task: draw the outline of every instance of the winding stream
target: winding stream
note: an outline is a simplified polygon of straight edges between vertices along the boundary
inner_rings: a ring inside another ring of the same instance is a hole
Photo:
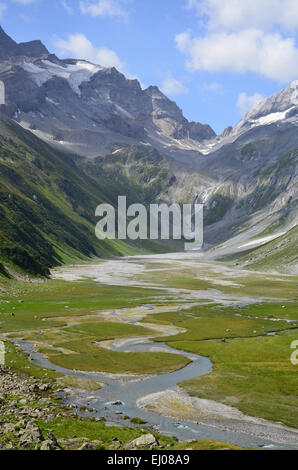
[[[221,420],[200,424],[183,419],[176,419],[161,415],[148,409],[137,407],[138,400],[149,395],[170,390],[178,390],[177,384],[212,372],[212,362],[207,358],[173,349],[163,343],[155,343],[148,338],[132,338],[116,341],[110,344],[110,348],[116,351],[127,352],[153,352],[160,351],[182,355],[192,360],[187,366],[174,372],[155,376],[134,377],[68,370],[52,364],[44,355],[36,350],[33,343],[18,339],[12,340],[22,349],[29,354],[31,361],[40,366],[51,369],[69,376],[95,380],[105,384],[101,390],[89,392],[71,389],[70,393],[63,396],[65,402],[74,404],[78,407],[87,406],[97,411],[86,415],[91,416],[104,417],[108,424],[130,426],[129,420],[123,420],[124,415],[130,418],[138,417],[147,422],[143,427],[152,428],[162,434],[173,435],[182,440],[197,440],[201,439],[227,442],[247,447],[298,448],[298,432],[274,423],[261,422],[252,418],[250,423],[233,420]],[[100,263],[96,272],[95,266],[91,267],[90,277],[105,283],[111,283],[121,285],[129,278],[129,282],[137,285],[134,275],[142,270],[134,266],[130,269],[124,268],[125,261],[119,259],[119,270],[115,270],[117,261],[107,261],[107,268],[112,262],[112,269],[119,277],[118,283],[113,275],[109,280],[109,269],[105,270],[105,263]],[[65,279],[72,280],[81,279],[90,268],[85,266],[80,269],[65,270]],[[233,296],[223,295],[223,303],[243,303],[243,298]],[[191,301],[197,301],[202,298],[206,298],[206,292],[204,292],[205,297],[194,296]],[[121,316],[121,310],[112,312]],[[245,298],[244,303],[252,300]],[[215,291],[217,300],[219,291]],[[100,275],[105,272],[105,279]],[[131,267],[131,261],[126,264]],[[210,290],[207,297],[210,298]]]
[[[15,338],[13,342],[29,355],[31,361],[37,365],[71,376],[97,381],[105,384],[101,390],[90,392],[72,389],[70,394],[62,394],[65,404],[75,404],[78,410],[84,405],[97,411],[93,413],[79,413],[86,416],[101,417],[105,418],[108,425],[130,425],[129,420],[123,421],[124,416],[131,418],[139,417],[148,423],[142,427],[149,427],[162,434],[175,436],[182,440],[197,440],[201,439],[227,442],[247,447],[264,447],[280,449],[293,447],[274,443],[271,439],[266,438],[266,429],[253,424],[251,431],[242,422],[237,423],[239,430],[235,431],[235,422],[231,430],[226,423],[221,423],[210,425],[197,424],[191,421],[163,416],[149,410],[138,407],[137,401],[145,396],[168,390],[179,390],[177,384],[184,381],[210,373],[212,369],[212,363],[208,358],[188,353],[168,347],[165,343],[154,343],[148,339],[140,338],[131,338],[112,348],[116,351],[127,352],[148,352],[159,351],[183,355],[191,360],[187,366],[171,373],[140,378],[124,376],[119,377],[111,374],[106,374],[68,370],[53,364],[41,353],[36,350],[33,343]],[[298,449],[298,433],[297,436],[297,443],[294,447]]]

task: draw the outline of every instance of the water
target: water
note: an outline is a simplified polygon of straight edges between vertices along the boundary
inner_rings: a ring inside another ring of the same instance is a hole
[[[149,352],[157,349],[182,355],[192,360],[187,366],[175,372],[144,378],[132,381],[107,374],[68,370],[52,364],[45,356],[35,350],[32,343],[19,340],[13,340],[27,353],[35,364],[54,370],[63,374],[98,381],[106,384],[100,391],[92,392],[75,390],[69,395],[63,395],[65,403],[77,404],[78,408],[86,405],[97,411],[87,416],[105,417],[107,424],[132,426],[131,422],[120,419],[125,415],[131,418],[138,417],[148,422],[143,427],[153,428],[162,434],[173,435],[182,440],[210,440],[226,442],[253,448],[264,446],[268,448],[298,448],[298,439],[293,432],[279,431],[274,427],[264,426],[233,420],[230,426],[227,420],[202,425],[183,419],[178,420],[157,414],[147,409],[140,409],[137,405],[138,399],[151,394],[177,388],[177,384],[212,372],[212,362],[207,358],[173,349],[163,343],[156,343],[144,338],[133,338],[116,344],[114,350],[125,352]],[[102,284],[115,285],[128,285],[146,287],[165,290],[168,296],[180,302],[206,302],[206,297],[210,302],[226,305],[245,305],[267,299],[224,293],[219,289],[198,290],[171,288],[162,284],[158,285],[138,278],[145,270],[146,263],[150,262],[150,269],[154,271],[154,263],[159,270],[161,262],[167,269],[188,269],[190,273],[202,275],[202,271],[214,272],[225,278],[230,278],[231,282],[240,276],[245,277],[246,273],[214,264],[200,263],[201,255],[184,254],[163,255],[107,261],[93,265],[75,266],[56,271],[53,277],[74,281],[86,277]],[[114,312],[121,322],[121,309]],[[139,318],[131,318],[132,324],[138,324]],[[274,439],[274,435],[283,436],[282,441]],[[276,445],[276,442],[288,442],[288,445]],[[116,406],[112,404],[119,400],[122,405]]]
[[[143,427],[150,427],[164,435],[175,436],[181,440],[197,440],[201,439],[227,442],[242,446],[253,448],[267,446],[275,448],[287,448],[287,446],[273,445],[271,440],[250,435],[242,431],[223,430],[210,426],[198,424],[187,420],[170,418],[138,407],[136,403],[138,399],[149,394],[175,388],[180,382],[204,375],[212,371],[212,363],[208,358],[172,349],[162,342],[158,345],[166,352],[174,353],[186,356],[192,360],[186,367],[174,372],[146,378],[135,381],[124,381],[106,374],[68,370],[53,364],[42,354],[35,350],[33,343],[17,339],[13,342],[30,355],[31,361],[40,366],[51,369],[66,375],[95,380],[106,384],[101,390],[89,392],[76,390],[69,396],[64,396],[65,403],[75,404],[79,408],[83,406],[91,407],[97,412],[87,416],[105,417],[108,425],[120,425],[131,426],[130,422],[120,418],[125,415],[131,418],[138,417],[147,422]],[[125,352],[149,352],[156,348],[156,344],[148,340],[131,339],[124,345],[115,348],[115,350]],[[118,400],[123,404],[116,406],[112,404]]]

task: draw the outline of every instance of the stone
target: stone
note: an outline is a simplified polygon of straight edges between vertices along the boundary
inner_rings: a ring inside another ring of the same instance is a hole
[[[13,424],[11,423],[7,423],[9,424],[4,424],[2,427],[2,432],[5,433],[10,433],[15,431],[15,428]]]
[[[43,451],[51,451],[56,449],[56,445],[54,444],[52,440],[46,439],[48,440],[43,441],[40,447],[40,450]]]
[[[41,392],[45,392],[51,390],[51,386],[48,384],[40,384],[42,385],[38,385],[40,386],[38,387]]]
[[[58,447],[59,445],[57,440],[53,433],[49,433],[48,436],[48,440],[52,441],[55,446]]]
[[[33,424],[28,424],[25,429],[20,432],[21,438],[20,443],[21,447],[27,447],[33,444],[43,441],[43,437],[41,431],[38,426],[32,425]]]
[[[21,399],[19,402],[20,405],[26,405],[28,402],[28,400],[26,399]]]
[[[97,449],[97,445],[95,444],[89,443],[85,443],[77,450],[82,451],[96,451]]]
[[[133,450],[142,447],[149,447],[151,448],[157,445],[158,445],[158,443],[155,437],[151,434],[145,434],[140,437],[132,441],[125,446],[125,450]]]
[[[123,443],[116,438],[112,440],[113,446],[115,450],[116,448],[116,450],[121,448],[122,444]]]

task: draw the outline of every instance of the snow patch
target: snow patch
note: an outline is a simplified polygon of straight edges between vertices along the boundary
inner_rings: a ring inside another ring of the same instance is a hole
[[[294,109],[295,109],[295,106],[293,106],[287,110],[283,112],[277,112],[269,114],[258,119],[250,121],[255,125],[258,126],[265,125],[269,125],[276,122],[283,120],[287,118],[289,113]]]
[[[89,80],[93,75],[102,69],[102,67],[83,61],[79,61],[75,64],[67,64],[64,66],[51,62],[48,60],[42,60],[40,66],[27,62],[22,65],[23,69],[29,73],[37,85],[41,86],[53,77],[60,77],[66,79],[69,83],[74,92],[80,96],[80,90],[79,88],[82,83]]]
[[[46,96],[46,100],[52,104],[56,105],[54,106],[59,106],[59,103],[47,97]]]
[[[257,246],[262,245],[278,238],[285,234],[287,232],[282,232],[274,235],[261,238],[257,239],[240,246],[238,247],[241,248],[253,247]]]
[[[129,119],[134,119],[134,116],[126,110],[117,104],[115,102],[114,105],[116,109],[120,114]]]

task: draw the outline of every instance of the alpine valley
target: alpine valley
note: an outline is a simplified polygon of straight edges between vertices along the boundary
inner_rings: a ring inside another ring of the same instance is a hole
[[[5,96],[1,108],[1,211],[6,220],[5,226],[1,225],[1,236],[7,248],[2,250],[1,257],[14,262],[32,264],[31,269],[41,270],[35,264],[50,267],[69,257],[126,253],[126,247],[103,243],[99,247],[93,235],[94,209],[101,201],[114,201],[119,193],[146,204],[156,201],[174,202],[178,203],[198,201],[205,205],[205,250],[212,250],[212,257],[236,255],[245,266],[275,268],[283,258],[283,269],[294,270],[297,259],[293,245],[297,239],[297,171],[298,81],[253,108],[234,129],[228,128],[218,137],[209,125],[186,121],[181,110],[156,87],[143,90],[137,80],[130,80],[114,68],[106,68],[81,60],[60,60],[39,41],[17,44],[0,29],[0,79],[5,85]],[[31,236],[36,237],[33,249],[25,238],[30,226]],[[28,255],[35,261],[18,261]],[[76,230],[70,222],[76,223]]]
[[[186,120],[181,109],[155,86],[144,89],[137,79],[129,79],[115,68],[106,68],[82,59],[60,59],[37,40],[17,44],[0,28],[0,356],[4,345],[6,366],[0,366],[0,449],[163,450],[264,448],[298,449],[297,368],[298,180],[298,80],[273,96],[260,102],[236,125],[217,135],[209,125]],[[117,208],[118,196],[127,196],[128,204],[141,203],[148,207],[153,203],[204,204],[204,246],[200,252],[184,253],[182,242],[153,240],[97,240],[95,208],[103,202]]]

